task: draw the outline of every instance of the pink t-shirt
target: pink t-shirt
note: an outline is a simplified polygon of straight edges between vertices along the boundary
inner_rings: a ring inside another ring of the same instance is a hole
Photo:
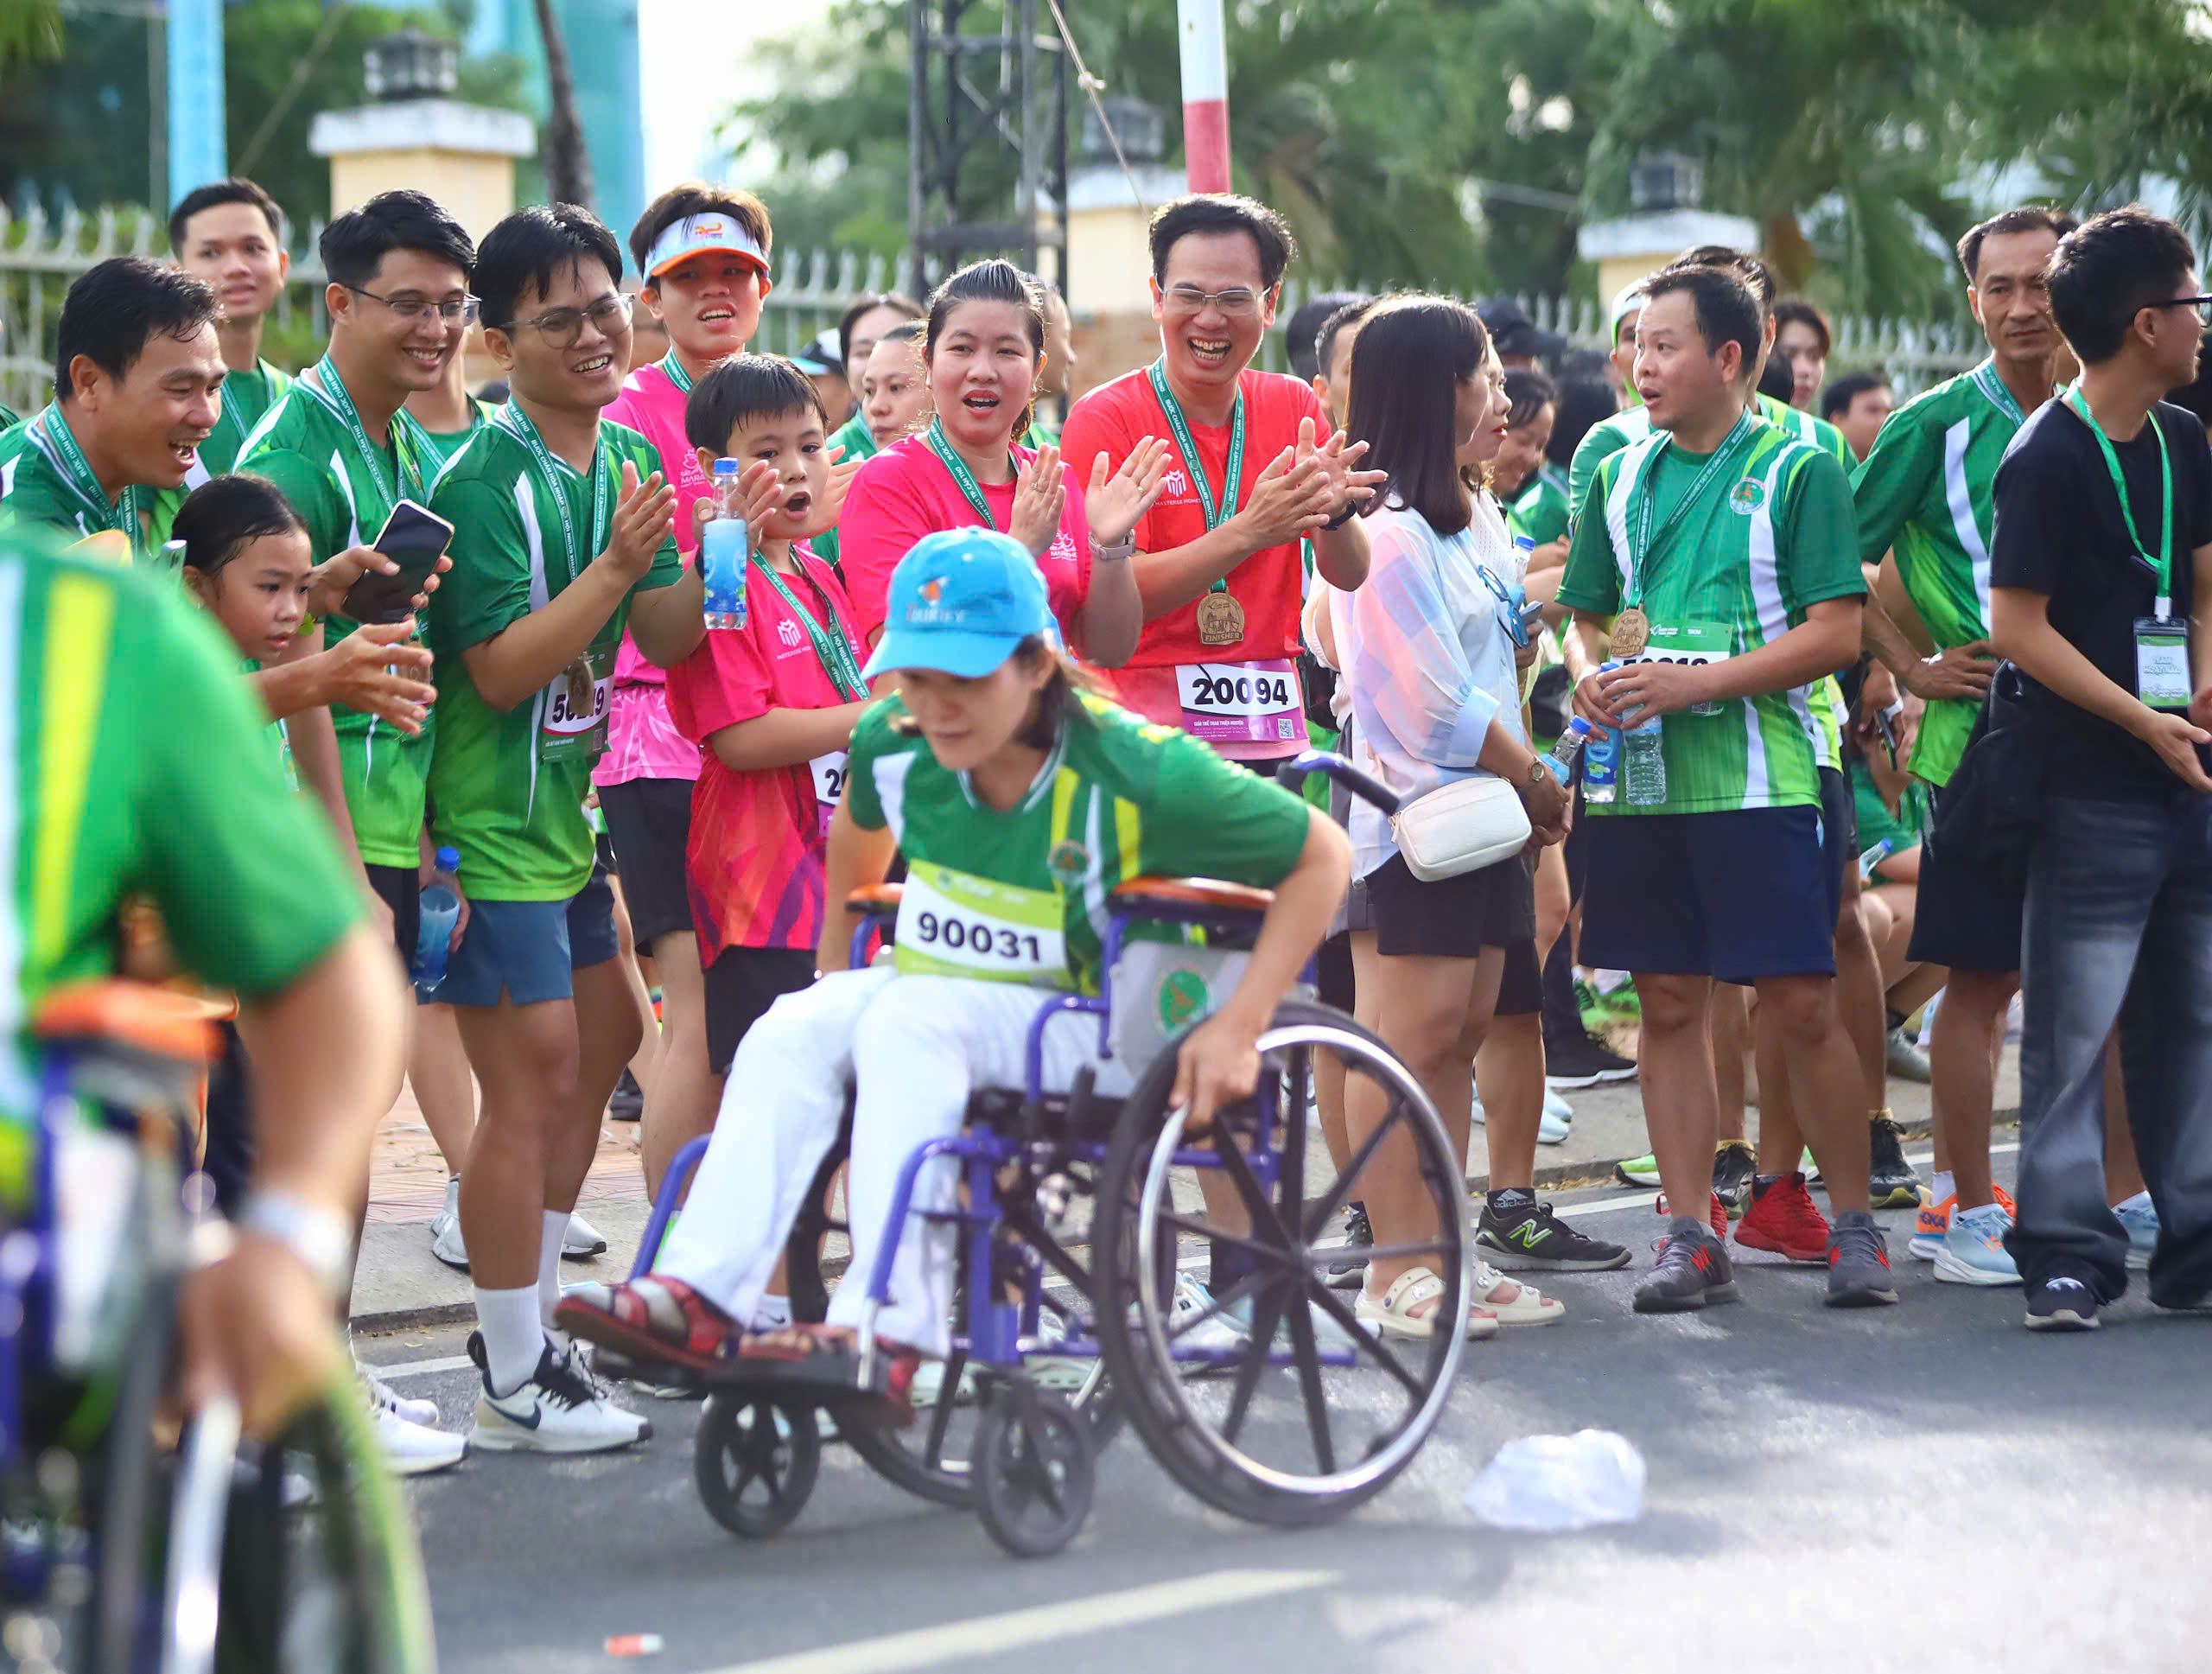
[[[709,632],[699,647],[668,674],[666,691],[670,715],[696,746],[702,764],[693,792],[686,877],[702,964],[734,946],[813,949],[823,929],[825,844],[831,786],[842,780],[842,755],[780,768],[741,773],[728,768],[704,745],[711,734],[777,709],[823,709],[851,701],[825,671],[807,629],[774,586],[755,571],[747,587],[747,621],[742,629]],[[783,578],[810,622],[855,640],[847,596],[829,566],[802,548],[796,557],[801,573]]]
[[[921,538],[934,531],[977,525],[976,512],[925,435],[899,441],[863,463],[852,482],[839,523],[840,563],[862,640],[879,630],[886,616],[888,586],[895,565]],[[1059,531],[1039,563],[1063,638],[1072,649],[1078,645],[1077,630],[1090,580],[1090,543],[1081,483],[1071,471]],[[1015,487],[1010,483],[981,486],[996,529],[1006,530],[1011,519]],[[1016,446],[1013,454],[1023,464],[1035,458],[1035,450]]]
[[[695,780],[699,773],[699,751],[671,725],[664,694],[665,672],[644,658],[626,630],[618,652],[609,712],[608,747],[594,770],[594,784],[607,786],[644,778]],[[634,370],[626,379],[621,393],[603,416],[639,431],[652,443],[677,489],[675,538],[687,562],[696,548],[692,506],[711,489],[684,432],[686,394],[657,361]]]

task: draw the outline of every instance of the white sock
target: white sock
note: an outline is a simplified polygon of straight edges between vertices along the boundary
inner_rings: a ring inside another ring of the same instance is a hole
[[[1934,1174],[1934,1192],[1935,1200],[1939,1206],[1955,1196],[1955,1174],[1947,1170],[1936,1170]]]
[[[2115,1210],[2152,1206],[2149,1193],[2145,1190],[2139,1192],[2114,1206]]]
[[[562,1251],[570,1218],[569,1212],[545,1211],[542,1213],[542,1229],[537,1290],[542,1321],[548,1332],[553,1327],[554,1311],[559,1302],[561,1290],[559,1272]]]
[[[534,1285],[509,1289],[493,1290],[474,1288],[474,1296],[480,1327],[484,1340],[491,1391],[495,1395],[510,1394],[535,1373],[547,1341],[539,1313],[538,1290]]]
[[[756,1331],[765,1331],[789,1326],[791,1322],[791,1305],[787,1295],[779,1295],[764,1292],[758,1299],[753,1312],[750,1329]]]

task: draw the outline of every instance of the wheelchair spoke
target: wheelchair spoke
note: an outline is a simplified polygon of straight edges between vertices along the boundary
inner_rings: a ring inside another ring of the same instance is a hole
[[[1216,1122],[1211,1137],[1213,1148],[1247,1211],[1254,1233],[1258,1234],[1263,1227],[1273,1227],[1280,1244],[1289,1244],[1288,1232],[1268,1199],[1234,1135],[1221,1122]]]
[[[1281,1304],[1271,1295],[1256,1300],[1251,1333],[1237,1372],[1230,1401],[1220,1433],[1232,1446],[1237,1440],[1261,1373],[1269,1365],[1274,1332],[1281,1316]]]
[[[1214,1297],[1210,1305],[1166,1333],[1171,1346],[1192,1331],[1224,1314],[1255,1292],[1262,1281],[1262,1275],[1255,1271],[1242,1277],[1220,1295]]]
[[[1334,1291],[1322,1286],[1313,1290],[1312,1296],[1354,1340],[1370,1350],[1371,1357],[1405,1389],[1417,1407],[1427,1397],[1427,1390],[1387,1347],[1377,1332],[1359,1321],[1352,1308],[1347,1306]]]
[[[1357,1181],[1385,1138],[1403,1118],[1399,1101],[1393,1098],[1380,1121],[1349,1159],[1328,1190],[1306,1213],[1305,1241],[1312,1244],[1342,1207]]]
[[[1296,1364],[1308,1429],[1319,1468],[1323,1475],[1333,1474],[1336,1470],[1334,1448],[1328,1423],[1326,1401],[1323,1391],[1313,1321],[1305,1297],[1296,1297],[1287,1314],[1294,1359]]]
[[[1205,1238],[1213,1242],[1243,1251],[1280,1265],[1286,1260],[1286,1253],[1281,1246],[1228,1233],[1211,1223],[1167,1211],[1161,1211],[1154,1217],[1156,1223]]]

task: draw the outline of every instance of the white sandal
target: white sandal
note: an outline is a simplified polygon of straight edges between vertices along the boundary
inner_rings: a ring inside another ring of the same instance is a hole
[[[1502,1326],[1541,1326],[1557,1322],[1565,1315],[1565,1305],[1555,1298],[1546,1298],[1535,1287],[1506,1276],[1478,1257],[1473,1263],[1474,1306],[1492,1314]],[[1499,1291],[1514,1292],[1510,1300],[1500,1300]]]
[[[1355,1317],[1385,1339],[1424,1340],[1433,1335],[1433,1314],[1415,1314],[1413,1309],[1439,1301],[1446,1289],[1442,1280],[1430,1269],[1416,1266],[1402,1273],[1378,1299],[1370,1297],[1363,1287],[1355,1303]],[[1470,1308],[1465,1335],[1469,1341],[1494,1336],[1500,1321],[1487,1306]]]

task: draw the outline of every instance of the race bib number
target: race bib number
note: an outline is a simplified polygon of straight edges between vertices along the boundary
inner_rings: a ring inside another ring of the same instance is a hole
[[[1657,662],[1692,666],[1726,662],[1733,653],[1733,636],[1727,626],[1718,624],[1665,624],[1654,622],[1649,641],[1642,652],[1620,659],[1624,665]],[[1692,705],[1688,713],[1708,716],[1720,713],[1724,706],[1717,702]]]
[[[1271,743],[1305,739],[1302,699],[1298,674],[1290,661],[1278,660],[1243,664],[1199,664],[1179,665],[1176,671],[1183,728],[1190,735],[1209,743]]]
[[[593,649],[579,658],[550,683],[543,693],[538,748],[542,761],[594,761],[606,747],[612,684],[613,652]]]
[[[2186,710],[2191,701],[2192,687],[2185,624],[2147,619],[2137,621],[2135,630],[2139,697],[2146,706],[2161,710]]]
[[[834,751],[813,759],[810,764],[815,797],[822,824],[825,829],[835,809],[842,799],[849,773],[847,751]]]
[[[896,922],[894,961],[898,971],[911,974],[932,974],[1058,988],[1074,986],[1067,963],[1061,902],[1055,892],[1001,884],[930,862],[911,862]]]

